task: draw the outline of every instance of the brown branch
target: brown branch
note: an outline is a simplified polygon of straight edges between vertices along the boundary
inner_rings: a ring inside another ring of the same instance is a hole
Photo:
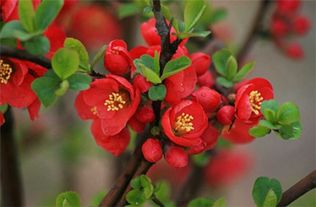
[[[245,58],[250,49],[258,36],[258,34],[261,30],[263,26],[264,18],[265,17],[269,7],[269,4],[274,1],[272,0],[262,0],[260,4],[256,15],[253,21],[253,23],[251,28],[244,42],[237,55],[237,59],[242,62]]]
[[[315,170],[308,175],[295,184],[286,191],[283,194],[281,200],[278,205],[278,207],[284,207],[288,205],[312,189],[316,188],[316,170]]]
[[[1,188],[1,206],[17,206],[15,207],[23,206],[23,193],[20,170],[19,171],[18,155],[17,148],[14,135],[14,121],[10,107],[5,114],[5,124],[1,128]]]

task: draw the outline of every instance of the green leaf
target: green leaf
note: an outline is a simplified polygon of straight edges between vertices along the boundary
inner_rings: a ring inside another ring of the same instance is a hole
[[[144,203],[147,199],[143,192],[144,191],[142,191],[138,189],[134,189],[130,191],[129,191],[127,195],[126,194],[126,199],[128,203],[135,205],[139,205]]]
[[[0,112],[4,114],[7,110],[8,108],[8,104],[2,104],[4,105],[0,105]]]
[[[269,134],[271,130],[268,128],[264,126],[259,125],[254,127],[253,127],[249,130],[249,134],[254,137],[262,137],[268,134],[268,132]]]
[[[34,10],[32,0],[21,0],[18,5],[19,13],[19,18],[23,27],[29,32],[31,32],[35,31],[34,20],[35,13]]]
[[[94,57],[91,64],[91,68],[93,68],[98,61],[104,57],[105,50],[107,49],[107,45],[103,45],[98,51],[96,55]]]
[[[242,80],[245,76],[251,72],[255,64],[253,61],[252,63],[248,63],[246,64],[238,71],[233,80],[235,81],[233,82],[238,82]]]
[[[126,17],[134,15],[140,12],[139,10],[140,10],[138,6],[134,3],[124,3],[126,4],[121,4],[118,9],[118,15],[120,19],[122,19]]]
[[[89,58],[88,52],[87,51],[85,47],[79,40],[72,38],[66,38],[65,42],[64,43],[64,47],[75,50],[78,53],[80,61],[80,65],[84,67],[82,68],[86,70],[86,71],[90,71]]]
[[[215,202],[211,199],[207,198],[196,198],[192,200],[191,200],[188,205],[188,207],[212,207],[214,203]]]
[[[263,126],[270,129],[278,129],[282,126],[279,125],[276,125],[266,120],[260,120],[259,123],[260,126]]]
[[[106,192],[104,191],[100,191],[102,192],[99,192],[95,195],[93,196],[91,200],[91,205],[90,203],[89,207],[99,207],[102,201],[106,194]]]
[[[277,120],[276,119],[276,114],[278,110],[279,105],[277,101],[273,100],[269,100],[267,101],[263,101],[261,105],[261,111],[266,120],[274,124]]]
[[[276,195],[272,189],[270,189],[267,194],[264,201],[263,206],[264,207],[276,207],[278,203],[277,200],[278,200]]]
[[[225,65],[225,75],[226,79],[231,81],[237,73],[238,66],[236,58],[234,56],[230,56],[227,61]]]
[[[159,55],[158,51],[155,50],[154,57],[153,69],[156,74],[160,74],[160,62]]]
[[[183,70],[187,68],[191,65],[191,62],[190,58],[186,57],[187,56],[184,56],[174,59],[171,60],[166,64],[162,74],[161,79],[163,80]]]
[[[53,71],[48,71],[43,77],[35,79],[32,83],[32,89],[36,94],[45,107],[46,107],[50,105],[54,102],[56,98],[55,91],[58,89],[61,82],[61,80],[57,77]]]
[[[209,24],[214,24],[219,21],[223,19],[227,16],[227,11],[226,9],[218,8],[220,9],[216,9],[212,11],[212,13]]]
[[[141,184],[143,188],[143,190],[142,190],[146,199],[150,199],[154,191],[154,187],[151,182],[150,178],[144,175],[142,175],[140,179]]]
[[[24,29],[19,21],[14,20],[7,23],[3,26],[0,33],[0,37],[1,39],[10,38],[16,38],[22,41],[25,41],[30,39],[35,36],[39,35],[41,33],[29,33]]]
[[[226,49],[224,49],[217,51],[212,57],[212,58],[214,62],[215,68],[218,73],[224,76],[226,76],[225,69],[227,61],[231,55],[232,55],[230,51]]]
[[[300,114],[299,109],[294,103],[288,102],[283,104],[282,104],[279,109],[277,113],[277,118],[279,123],[282,124],[287,125],[285,124],[290,124],[294,122],[298,122],[300,119]]]
[[[63,80],[60,84],[58,89],[55,91],[55,95],[58,96],[63,96],[67,91],[69,87],[69,83],[68,80]]]
[[[164,202],[166,202],[170,200],[171,188],[168,182],[164,181],[159,181],[158,183],[157,181],[155,188],[155,192],[154,192],[156,197],[161,201]]]
[[[233,82],[228,80],[223,77],[218,77],[216,80],[217,83],[227,88],[228,88],[232,87],[234,83]]]
[[[221,198],[217,199],[214,203],[212,207],[227,207],[227,206],[226,202],[224,198]]]
[[[263,114],[265,119],[270,122],[273,123],[277,122],[276,121],[276,113],[272,110],[268,108],[265,109]]]
[[[271,179],[266,177],[259,177],[255,182],[254,187],[253,185],[252,195],[257,207],[268,207],[264,205],[267,204],[269,204],[273,198],[271,198],[272,194],[268,195],[270,190],[272,190],[276,197],[277,203],[280,201],[282,194],[282,189],[281,185],[279,181],[275,179]]]
[[[70,85],[70,89],[75,90],[83,90],[88,89],[92,80],[93,79],[89,76],[84,74],[77,73],[72,75],[66,80],[68,80]]]
[[[209,163],[210,156],[206,153],[198,153],[200,154],[193,155],[192,158],[194,163],[198,166],[204,167],[205,166]]]
[[[36,12],[35,17],[35,24],[38,30],[42,30],[42,31],[46,29],[56,17],[63,6],[64,0],[43,0],[39,6]]]
[[[154,69],[154,58],[149,55],[142,55],[140,58],[142,62],[143,65],[144,63],[144,66],[156,72]],[[159,75],[159,73],[156,74]]]
[[[77,52],[70,49],[64,48],[60,48],[62,49],[57,50],[52,59],[52,65],[53,69],[58,76],[62,79],[66,79],[70,76],[76,72],[79,66],[79,56]]]
[[[135,59],[134,62],[134,64],[139,72],[149,81],[152,83],[157,84],[161,83],[162,82],[159,76],[152,70],[144,65],[140,59]]]
[[[140,176],[137,177],[132,179],[130,185],[133,187],[131,188],[137,189],[141,189],[142,188],[142,184],[141,181]]]
[[[191,0],[187,0],[185,3],[184,16],[185,30],[186,32],[190,32],[195,28],[193,28],[201,17],[206,8],[205,2],[202,0],[197,0],[193,1]]]
[[[165,98],[166,94],[166,88],[163,84],[159,84],[161,85],[158,85],[150,87],[149,92],[148,90],[148,95],[151,100],[155,101],[159,100],[163,100]]]
[[[281,137],[282,138],[286,140],[293,140],[298,139],[301,135],[302,131],[302,127],[300,123],[301,122],[295,122],[288,125],[282,125],[280,129],[279,130],[279,134]]]
[[[27,49],[26,50],[35,55],[42,55],[42,56],[49,52],[50,48],[50,43],[47,37],[43,36],[37,36],[25,42],[23,42],[23,46]]]
[[[56,201],[56,207],[80,207],[80,198],[78,194],[76,192],[68,191],[69,192],[65,192],[58,195]]]
[[[200,37],[204,38],[208,36],[211,32],[209,31],[198,31],[194,32],[183,32],[178,34],[178,37],[181,39],[183,39],[191,37]]]

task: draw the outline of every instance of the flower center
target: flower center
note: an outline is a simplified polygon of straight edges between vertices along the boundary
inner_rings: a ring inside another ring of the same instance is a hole
[[[191,131],[194,130],[194,129],[192,121],[194,119],[193,116],[190,115],[185,113],[182,113],[181,115],[176,118],[175,127],[175,131],[179,133],[186,133]]]
[[[0,83],[7,84],[9,79],[10,79],[12,72],[13,71],[11,66],[8,64],[3,61],[5,60],[0,59]]]
[[[115,92],[113,92],[109,95],[108,99],[105,100],[104,105],[107,106],[107,111],[118,111],[123,108],[126,103],[126,102],[120,94]]]
[[[95,106],[91,108],[90,111],[91,111],[93,115],[97,115],[98,114],[97,107]]]
[[[251,110],[257,115],[259,114],[261,108],[261,104],[264,99],[261,94],[261,93],[256,90],[252,91],[251,91],[249,95],[249,101],[251,106]]]

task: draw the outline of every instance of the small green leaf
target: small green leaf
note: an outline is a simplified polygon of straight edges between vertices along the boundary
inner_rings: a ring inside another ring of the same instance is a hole
[[[271,109],[267,108],[265,109],[263,114],[265,119],[270,122],[273,123],[277,122],[276,121],[276,113]]]
[[[194,27],[197,23],[203,14],[206,8],[205,2],[202,0],[197,0],[193,1],[191,0],[187,0],[185,3],[184,15],[185,31],[187,32],[191,32],[194,28]]]
[[[123,3],[125,4],[121,4],[118,8],[118,15],[120,19],[122,19],[126,17],[134,15],[140,12],[140,10],[138,6],[134,3]]]
[[[2,104],[4,105],[0,105],[0,112],[4,114],[7,110],[8,108],[8,104]]]
[[[91,68],[93,68],[98,61],[104,57],[105,50],[107,49],[107,45],[103,45],[98,51],[96,55],[94,57],[91,63]]]
[[[273,100],[269,100],[267,101],[263,101],[261,105],[261,111],[266,120],[274,124],[277,121],[276,114],[278,110],[279,105],[277,101]]]
[[[37,36],[25,42],[23,42],[23,46],[31,53],[35,55],[42,55],[42,56],[49,52],[50,48],[50,43],[47,37],[43,36]]]
[[[212,56],[212,60],[213,59],[216,71],[223,76],[225,76],[225,69],[228,58],[232,55],[230,51],[226,49],[223,49],[218,51]]]
[[[37,29],[42,30],[42,31],[46,29],[56,17],[63,6],[64,0],[43,0],[39,6],[36,12],[35,17],[35,22]]]
[[[142,191],[138,189],[134,189],[130,191],[129,191],[127,195],[126,194],[126,198],[127,202],[133,205],[139,205],[144,203],[147,199],[143,192],[144,191]]]
[[[256,126],[252,128],[249,130],[249,134],[254,137],[262,137],[268,134],[268,132],[269,134],[271,130],[268,128],[264,126],[259,125],[257,126]]]
[[[200,154],[193,155],[192,158],[194,163],[198,166],[204,167],[205,166],[209,163],[210,157],[207,153],[198,153]]]
[[[144,65],[140,59],[136,59],[134,60],[134,64],[136,67],[138,72],[140,72],[146,79],[152,83],[157,84],[161,83],[162,82],[159,76],[152,70]]]
[[[162,84],[154,86],[153,86],[149,89],[148,94],[149,98],[154,101],[161,100],[163,100],[165,98],[166,92],[166,87]]]
[[[294,122],[298,122],[300,119],[300,114],[299,109],[294,103],[288,102],[283,104],[282,104],[279,109],[277,113],[277,118],[279,123],[282,124],[287,125],[285,124],[290,124]]]
[[[295,122],[288,125],[282,125],[280,129],[279,130],[279,134],[281,137],[282,138],[286,140],[294,140],[300,138],[302,131],[302,127],[300,123],[301,122]]]
[[[158,183],[157,181],[155,188],[155,192],[154,192],[156,197],[161,201],[164,202],[166,202],[170,200],[171,188],[168,182],[164,181],[159,181]]]
[[[264,207],[276,207],[278,203],[277,202],[277,197],[273,190],[271,189],[270,189],[267,194],[264,201],[263,206]]]
[[[52,59],[52,65],[53,69],[58,76],[62,79],[66,79],[70,76],[75,73],[79,66],[79,56],[77,52],[70,49],[64,48],[60,48],[62,49],[57,50]]]
[[[23,27],[29,32],[31,32],[35,31],[34,20],[35,13],[34,10],[32,0],[20,0],[18,5],[19,13],[19,18]]]
[[[56,98],[55,91],[58,89],[61,82],[61,81],[56,75],[53,71],[48,71],[43,77],[35,79],[32,83],[32,89],[36,94],[45,107],[46,107],[50,105],[54,102]]]
[[[99,192],[95,195],[92,197],[91,202],[89,206],[90,207],[99,207],[102,201],[106,194],[106,192],[104,191],[100,191],[102,192]]]
[[[140,58],[142,62],[143,65],[148,68],[156,72],[154,69],[154,58],[149,55],[142,55]],[[159,75],[159,73],[156,74]]]
[[[157,50],[155,50],[154,57],[153,70],[154,70],[156,74],[160,74],[160,64],[159,60],[160,62],[159,55],[159,54]]]
[[[191,65],[191,61],[190,58],[186,57],[187,56],[183,56],[169,61],[166,65],[163,71],[163,73],[161,77],[161,80],[163,80],[187,68]]]
[[[83,90],[88,89],[92,80],[93,79],[89,76],[84,74],[77,73],[72,75],[66,80],[68,80],[70,85],[70,89],[75,90]]]
[[[279,181],[275,179],[271,179],[266,177],[260,177],[258,178],[257,178],[253,187],[252,194],[254,200],[257,206],[258,207],[267,207],[263,205],[266,204],[264,203],[269,204],[271,198],[266,199],[268,195],[270,190],[272,190],[276,196],[277,204],[281,198],[282,194],[282,189],[281,185]],[[269,196],[271,197],[271,192]]]
[[[35,36],[39,35],[41,33],[29,33],[24,29],[19,21],[14,20],[7,23],[3,26],[0,33],[0,37],[1,39],[10,38],[16,38],[22,41],[25,41],[30,39]]]
[[[226,200],[224,198],[220,198],[218,199],[214,202],[214,203],[212,207],[227,207]]]
[[[234,56],[230,56],[227,61],[225,65],[225,75],[226,79],[231,81],[237,73],[238,66],[236,58]]]
[[[88,52],[87,51],[85,47],[79,40],[72,38],[66,38],[65,42],[64,43],[64,47],[75,50],[78,53],[80,61],[80,65],[82,65],[86,71],[90,71],[89,58]]]
[[[263,126],[270,129],[279,129],[281,126],[277,124],[277,125],[274,124],[266,120],[260,120],[259,123],[260,126]]]
[[[216,9],[212,11],[212,13],[209,24],[214,24],[219,21],[224,19],[227,15],[227,11],[226,9],[218,8],[220,9]]]
[[[212,207],[214,203],[215,202],[211,199],[207,198],[196,198],[192,200],[191,200],[188,205],[188,207]]]
[[[217,83],[227,88],[228,88],[232,87],[234,83],[228,80],[223,77],[218,77],[216,80]]]
[[[181,39],[183,39],[191,37],[199,37],[204,38],[208,36],[211,32],[209,31],[198,31],[194,32],[186,32],[178,33],[178,37]]]
[[[69,87],[69,83],[68,80],[63,80],[60,84],[58,89],[55,91],[55,95],[58,96],[63,96],[67,91]]]
[[[237,73],[233,80],[235,81],[233,82],[238,82],[242,80],[245,76],[251,72],[255,64],[253,61],[252,63],[248,63],[243,66]]]
[[[56,207],[80,207],[80,198],[78,194],[76,192],[68,191],[69,192],[65,192],[58,195],[56,201]]]

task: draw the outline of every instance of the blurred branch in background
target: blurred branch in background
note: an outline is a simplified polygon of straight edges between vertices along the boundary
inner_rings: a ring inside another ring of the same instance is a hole
[[[23,206],[23,192],[22,185],[21,176],[18,158],[18,154],[19,154],[17,149],[16,140],[14,136],[14,121],[11,109],[9,108],[5,114],[5,118],[6,122],[1,128],[1,206],[12,206],[16,207]]]

